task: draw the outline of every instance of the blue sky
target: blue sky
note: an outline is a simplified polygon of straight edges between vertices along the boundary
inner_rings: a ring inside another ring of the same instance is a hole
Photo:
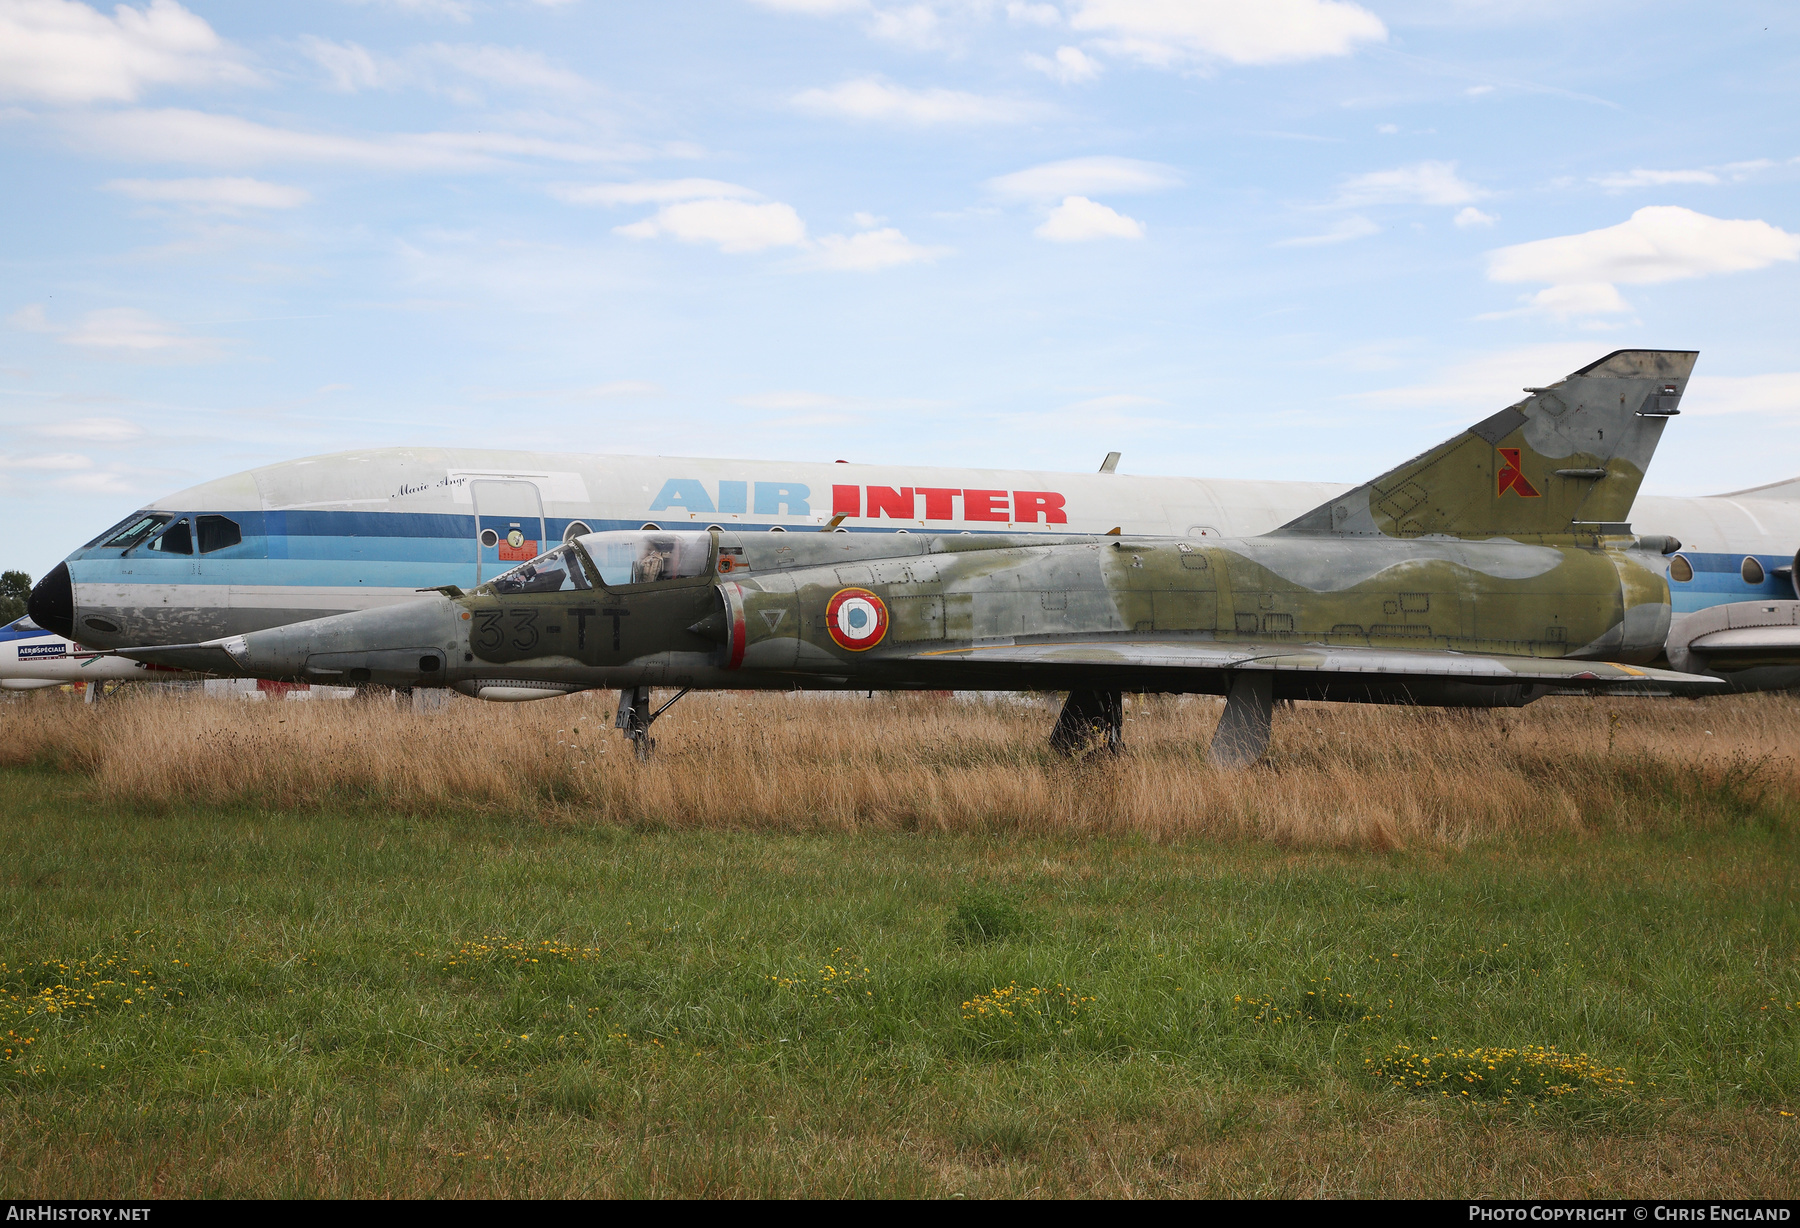
[[[0,563],[36,573],[147,498],[250,466],[316,452],[403,443],[1091,469],[1116,448],[1127,472],[1359,481],[1613,348],[1699,348],[1699,374],[1652,474],[1650,490],[1707,494],[1800,475],[1800,11],[1790,4],[1276,0],[665,0],[657,4],[459,0],[89,6],[69,0],[0,0],[0,503],[15,531]]]

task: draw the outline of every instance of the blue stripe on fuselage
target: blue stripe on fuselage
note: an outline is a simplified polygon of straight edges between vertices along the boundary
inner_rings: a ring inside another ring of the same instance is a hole
[[[245,537],[240,544],[203,555],[160,554],[140,546],[129,552],[98,548],[79,550],[69,556],[77,582],[127,585],[356,587],[404,588],[475,584],[476,517],[452,513],[421,513],[289,510],[221,513],[238,523]],[[702,530],[706,524],[662,519],[604,520],[590,517],[579,520],[593,531],[637,530],[652,521],[669,530]],[[575,518],[545,517],[545,550],[558,541]],[[776,526],[772,523],[730,524],[730,532],[765,532]],[[512,565],[487,561],[481,578],[491,579]],[[890,526],[856,526],[851,532],[893,532]],[[812,526],[780,526],[796,532],[812,531]],[[960,532],[947,524],[939,532]]]
[[[120,551],[95,548],[75,551],[68,560],[82,563],[76,578],[82,583],[332,587],[429,587],[444,584],[473,585],[476,517],[457,513],[281,510],[220,513],[239,523],[245,540],[239,545],[201,556],[159,555],[139,547],[126,560]],[[1728,602],[1795,599],[1789,580],[1772,575],[1776,568],[1792,565],[1788,557],[1755,555],[1767,575],[1762,585],[1747,585],[1739,573],[1744,555],[1683,552],[1696,572],[1692,582],[1669,581],[1674,612],[1685,613]],[[705,528],[703,523],[659,519],[654,515],[632,520],[580,519],[593,531],[635,530],[652,521],[669,530]],[[558,541],[574,518],[546,517],[544,549]],[[776,526],[770,523],[732,523],[730,532],[762,532]],[[893,526],[844,526],[854,532],[893,532]],[[953,523],[913,532],[961,532]],[[490,562],[482,570],[488,580],[505,568]],[[786,526],[792,531],[810,531],[810,526]],[[982,534],[1019,530],[972,530]]]
[[[1679,615],[1727,603],[1760,600],[1795,600],[1796,592],[1788,578],[1774,576],[1775,569],[1792,566],[1793,561],[1790,557],[1688,552],[1681,553],[1695,570],[1692,581],[1669,580],[1673,611]],[[1765,579],[1760,585],[1750,585],[1743,580],[1741,570],[1744,557],[1755,557],[1764,569]]]

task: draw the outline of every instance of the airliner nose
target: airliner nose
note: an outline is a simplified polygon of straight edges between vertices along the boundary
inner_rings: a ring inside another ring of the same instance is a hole
[[[42,628],[65,638],[74,639],[72,582],[67,564],[58,564],[53,570],[45,575],[32,590],[28,599],[27,612],[32,621]]]

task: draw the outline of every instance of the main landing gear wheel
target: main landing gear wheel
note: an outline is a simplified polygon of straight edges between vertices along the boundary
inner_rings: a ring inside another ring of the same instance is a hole
[[[1049,738],[1050,747],[1060,753],[1071,757],[1080,753],[1097,737],[1103,738],[1105,749],[1114,755],[1123,751],[1122,727],[1123,697],[1122,691],[1071,690]]]
[[[1214,767],[1226,770],[1237,770],[1249,767],[1260,759],[1266,751],[1271,737],[1273,701],[1273,673],[1262,670],[1234,672],[1225,709],[1211,744],[1209,758]]]

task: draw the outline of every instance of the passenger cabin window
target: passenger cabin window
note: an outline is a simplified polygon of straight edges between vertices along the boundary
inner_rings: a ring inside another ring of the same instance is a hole
[[[644,584],[709,575],[712,541],[710,533],[651,532],[610,532],[593,534],[580,539],[580,544],[594,562],[603,583],[610,587]]]
[[[186,518],[174,522],[155,540],[147,548],[155,552],[185,555],[191,555],[193,551],[192,535]]]
[[[537,594],[588,590],[591,586],[577,547],[571,544],[562,546],[499,576],[492,583],[493,590],[500,595]]]
[[[1686,583],[1692,581],[1694,574],[1690,561],[1680,554],[1676,554],[1671,561],[1669,570],[1670,578],[1677,582]]]
[[[241,529],[235,521],[221,515],[201,515],[196,520],[199,550],[203,554],[240,544],[242,540]]]
[[[104,540],[104,548],[125,548],[136,545],[173,518],[170,514],[141,513],[117,527],[117,531]]]

